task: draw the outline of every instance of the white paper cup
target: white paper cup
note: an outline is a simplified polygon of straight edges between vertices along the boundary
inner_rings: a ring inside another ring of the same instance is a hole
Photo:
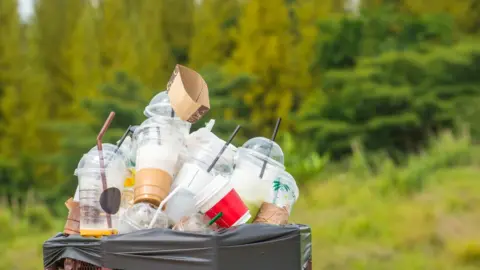
[[[173,188],[178,187],[182,187],[187,189],[191,192],[196,195],[204,189],[214,178],[214,176],[210,174],[204,169],[196,164],[190,163],[185,163],[182,168],[177,175],[175,179],[173,184]]]

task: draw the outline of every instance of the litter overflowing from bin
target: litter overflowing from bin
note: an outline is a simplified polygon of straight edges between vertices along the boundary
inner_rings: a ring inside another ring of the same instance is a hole
[[[240,129],[239,125],[225,141],[214,132],[215,119],[208,121],[206,126],[191,133],[191,126],[205,115],[210,109],[207,84],[199,74],[178,64],[165,90],[156,94],[144,110],[145,120],[141,123],[132,123],[116,144],[102,143],[101,139],[116,114],[111,113],[97,139],[97,144],[82,156],[74,173],[78,179],[78,186],[74,196],[65,203],[69,211],[63,234],[100,238],[105,236],[126,234],[153,228],[201,234],[213,234],[219,230],[250,223],[262,223],[274,225],[285,225],[299,194],[295,179],[285,170],[283,150],[275,141],[281,118],[277,122],[271,138],[258,137],[247,140],[241,147],[235,147],[231,142]]]

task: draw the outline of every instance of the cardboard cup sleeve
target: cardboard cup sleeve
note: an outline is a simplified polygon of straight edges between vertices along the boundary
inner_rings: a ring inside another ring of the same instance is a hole
[[[136,176],[134,190],[134,203],[144,202],[159,206],[160,202],[167,196],[170,191],[172,182],[172,176],[167,172],[163,170],[159,169],[150,168],[146,168],[140,170],[136,172]]]
[[[261,207],[253,223],[260,223],[276,225],[286,225],[288,222],[289,214],[287,209],[279,207],[271,203],[264,202],[261,206]]]
[[[75,201],[71,198],[65,202],[66,205],[69,210],[69,212],[66,223],[64,227],[64,234],[72,235],[79,234],[80,234],[80,203]]]

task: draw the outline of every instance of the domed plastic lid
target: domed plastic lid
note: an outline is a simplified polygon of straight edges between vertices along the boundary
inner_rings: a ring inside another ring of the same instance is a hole
[[[273,160],[284,165],[284,155],[282,150],[280,146],[275,142],[263,137],[257,137],[249,140],[243,144],[242,148],[248,149],[262,156],[268,157]]]
[[[116,153],[114,151],[116,148],[116,146],[111,144],[103,144],[103,149],[102,154],[103,154],[105,169],[112,165],[117,166],[120,171],[125,166],[125,162],[123,154],[120,150]],[[100,158],[98,150],[95,146],[86,154],[84,154],[82,158],[78,164],[77,168],[75,171],[75,175],[77,175],[78,171],[83,169],[92,170],[96,171],[100,169]]]
[[[159,116],[171,116],[173,109],[171,106],[169,97],[166,91],[163,91],[154,96],[150,102],[146,107],[144,111],[144,115],[147,117]]]

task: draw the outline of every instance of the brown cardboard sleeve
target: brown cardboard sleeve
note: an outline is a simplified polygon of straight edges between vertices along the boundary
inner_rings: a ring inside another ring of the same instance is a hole
[[[80,203],[76,202],[71,198],[65,202],[66,207],[69,209],[69,213],[64,228],[64,234],[70,234],[68,235],[79,234],[80,232]]]
[[[210,107],[208,87],[204,79],[196,71],[181,65],[176,65],[175,69],[167,85],[167,89],[171,104],[171,105],[175,112],[182,120],[194,123],[200,119],[209,111]]]
[[[276,225],[286,225],[288,222],[289,214],[286,208],[282,208],[275,205],[271,203],[264,202],[261,207],[259,212],[256,217],[253,223],[262,223]]]
[[[159,206],[160,202],[167,196],[170,191],[172,181],[172,177],[166,172],[160,169],[147,168],[139,170],[136,174],[136,180],[134,190],[134,203],[145,202],[150,203],[156,206]]]

